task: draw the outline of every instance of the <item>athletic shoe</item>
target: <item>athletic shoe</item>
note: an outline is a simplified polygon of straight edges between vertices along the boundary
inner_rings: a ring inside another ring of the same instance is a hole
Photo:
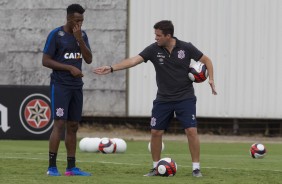
[[[192,175],[195,177],[202,177],[202,175],[199,169],[195,169],[194,171],[193,169]]]
[[[47,175],[52,176],[61,176],[61,175],[58,170],[57,167],[49,167],[47,171]]]
[[[156,168],[154,168],[150,170],[150,172],[142,176],[157,176],[157,172]]]
[[[76,167],[74,167],[70,169],[66,169],[65,176],[90,176],[93,174],[86,172],[85,172]]]

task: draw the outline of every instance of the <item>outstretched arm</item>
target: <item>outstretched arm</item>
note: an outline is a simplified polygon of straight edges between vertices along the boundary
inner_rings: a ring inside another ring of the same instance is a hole
[[[208,72],[209,76],[209,83],[211,87],[212,91],[212,94],[217,95],[216,89],[215,88],[214,79],[213,70],[213,66],[212,62],[207,56],[203,55],[200,59],[199,61],[200,61],[206,65],[207,67]]]
[[[125,59],[118,63],[110,66],[103,66],[93,69],[93,72],[100,75],[104,75],[110,73],[114,71],[122,70],[125,69],[130,68],[139,64],[143,62],[145,60],[139,55],[137,55],[137,56]]]

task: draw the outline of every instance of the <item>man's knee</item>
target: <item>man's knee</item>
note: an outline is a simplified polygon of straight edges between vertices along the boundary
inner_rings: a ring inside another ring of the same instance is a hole
[[[193,127],[191,128],[186,128],[185,131],[186,135],[190,137],[198,136],[197,135],[197,128]]]
[[[159,130],[151,129],[151,135],[154,137],[159,137],[163,135],[164,131],[163,130]]]
[[[67,131],[72,133],[76,133],[78,130],[78,123],[76,122],[68,122],[67,125]]]
[[[54,119],[53,130],[56,131],[62,132],[64,130],[65,126],[65,120],[55,120]]]

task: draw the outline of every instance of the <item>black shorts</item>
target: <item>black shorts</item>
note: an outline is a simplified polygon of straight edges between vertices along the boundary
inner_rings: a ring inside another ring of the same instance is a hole
[[[196,96],[195,98],[187,99],[179,101],[175,101],[169,102],[154,100],[153,105],[151,121],[151,129],[161,130],[165,130],[169,128],[169,123],[174,116],[175,113],[177,119],[181,122],[182,126],[184,129],[197,126],[196,113]]]
[[[82,88],[74,89],[66,87],[62,85],[55,84],[51,84],[51,96],[52,114],[54,119],[59,119],[73,121],[80,121],[81,119],[82,110],[83,102],[83,95]]]

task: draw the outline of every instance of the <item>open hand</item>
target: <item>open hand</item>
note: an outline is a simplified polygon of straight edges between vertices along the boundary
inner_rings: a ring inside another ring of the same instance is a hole
[[[214,82],[213,80],[209,80],[209,84],[210,84],[212,90],[212,94],[214,95],[218,95],[217,94],[215,87]]]
[[[96,68],[95,68],[91,71],[93,72],[100,75],[104,75],[110,73],[111,71],[111,67],[109,66],[104,66]]]

